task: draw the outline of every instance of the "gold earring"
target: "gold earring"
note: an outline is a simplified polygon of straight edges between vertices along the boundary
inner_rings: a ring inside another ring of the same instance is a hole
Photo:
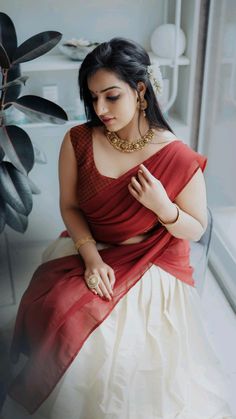
[[[145,108],[146,110],[148,106],[147,101],[144,97],[140,97],[140,99],[138,99],[138,110],[139,108],[142,112],[143,110],[143,114],[145,118],[146,116]]]

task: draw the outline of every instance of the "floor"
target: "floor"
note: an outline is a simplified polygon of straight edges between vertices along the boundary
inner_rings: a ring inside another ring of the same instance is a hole
[[[236,415],[236,355],[236,316],[227,301],[209,269],[207,270],[205,285],[202,295],[202,301],[205,312],[206,324],[210,340],[215,351],[231,381],[230,398],[231,409]],[[14,319],[18,303],[36,267],[40,262],[41,254],[46,245],[43,241],[40,243],[32,243],[27,247],[25,246],[21,248],[18,245],[11,253],[11,258],[12,274],[15,292],[16,304],[9,304],[4,306],[0,306],[0,376],[3,376],[7,364],[3,362],[10,337],[10,333],[14,323]],[[0,407],[1,405],[1,387],[2,383],[0,378]]]

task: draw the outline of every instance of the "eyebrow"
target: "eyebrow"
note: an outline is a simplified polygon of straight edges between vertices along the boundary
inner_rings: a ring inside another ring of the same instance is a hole
[[[107,88],[100,91],[100,93],[102,93],[112,89],[117,88],[121,90],[122,89],[118,86],[114,86],[116,85],[108,87]],[[94,92],[90,90],[91,93],[95,93]]]

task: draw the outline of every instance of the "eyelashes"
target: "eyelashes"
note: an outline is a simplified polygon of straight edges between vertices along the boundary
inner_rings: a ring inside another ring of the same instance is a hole
[[[116,95],[118,96],[110,96],[106,98],[111,101],[115,101],[119,99],[120,95]]]
[[[118,96],[108,96],[106,99],[112,102],[114,102],[119,99],[120,95],[116,95]],[[96,102],[97,100],[97,98],[92,97],[92,102]]]

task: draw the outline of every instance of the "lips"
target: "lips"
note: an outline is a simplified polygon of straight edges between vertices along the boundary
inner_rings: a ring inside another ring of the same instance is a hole
[[[111,118],[107,118],[109,117],[105,118],[101,118],[102,122],[107,123],[115,119],[113,117]]]

